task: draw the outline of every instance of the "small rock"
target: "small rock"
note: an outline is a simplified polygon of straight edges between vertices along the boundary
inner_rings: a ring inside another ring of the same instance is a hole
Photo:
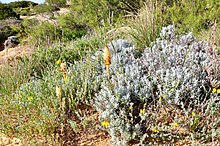
[[[17,36],[10,36],[10,38],[9,36],[7,40],[5,40],[4,45],[4,47],[5,49],[14,47],[18,45],[19,43]]]

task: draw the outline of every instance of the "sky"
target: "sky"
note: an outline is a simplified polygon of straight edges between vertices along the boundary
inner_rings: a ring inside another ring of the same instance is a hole
[[[4,3],[8,3],[16,1],[22,1],[20,0],[0,0],[0,2]],[[37,3],[42,3],[46,0],[28,0],[26,1],[31,1]]]

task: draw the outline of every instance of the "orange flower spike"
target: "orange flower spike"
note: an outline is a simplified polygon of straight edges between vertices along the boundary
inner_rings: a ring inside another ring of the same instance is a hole
[[[104,49],[104,61],[107,73],[108,78],[109,77],[110,71],[109,70],[109,66],[111,63],[111,58],[110,51],[107,45],[106,45]]]
[[[105,65],[110,65],[111,63],[111,58],[110,51],[107,45],[106,45],[104,49],[104,61]]]

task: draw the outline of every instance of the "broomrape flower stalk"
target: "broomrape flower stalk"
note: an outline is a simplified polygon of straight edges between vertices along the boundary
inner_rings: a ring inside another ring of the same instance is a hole
[[[66,74],[67,70],[66,67],[66,63],[62,62],[60,65],[61,71],[63,74],[65,81],[66,79]]]
[[[56,95],[60,100],[62,96],[62,89],[60,85],[57,85],[56,88]]]
[[[62,111],[64,112],[65,108],[65,103],[63,99],[62,98],[62,89],[61,85],[57,85],[56,88],[56,96],[57,96],[59,100],[59,104]]]
[[[56,95],[59,99],[60,103],[59,102],[60,106],[59,109],[63,110],[61,111],[63,112],[59,113],[62,118],[64,118],[64,120],[66,120],[64,116],[64,113],[65,103],[62,102],[62,89],[61,85],[57,85],[56,88]],[[59,123],[61,124],[61,135],[65,134],[64,133],[64,126],[63,122]]]
[[[104,49],[104,61],[107,73],[108,77],[110,73],[109,70],[109,65],[111,64],[111,60],[110,51],[107,45],[106,45]]]

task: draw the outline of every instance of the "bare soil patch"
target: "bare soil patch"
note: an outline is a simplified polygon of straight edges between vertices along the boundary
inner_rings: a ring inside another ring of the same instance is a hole
[[[17,138],[13,138],[1,133],[0,134],[0,145],[3,146],[21,146],[22,145],[21,140]]]
[[[6,49],[2,51],[0,51],[0,65],[7,64],[11,64],[17,60],[18,59],[22,57],[31,55],[33,52],[33,50],[28,46],[17,46],[17,47]]]

